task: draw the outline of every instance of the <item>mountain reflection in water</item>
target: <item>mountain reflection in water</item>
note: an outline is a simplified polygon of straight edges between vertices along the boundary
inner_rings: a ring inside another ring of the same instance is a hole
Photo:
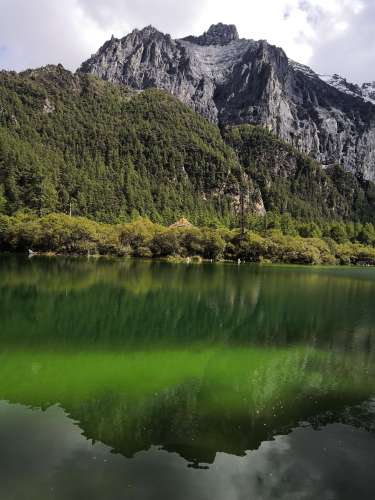
[[[372,499],[375,488],[373,475],[365,470],[375,467],[375,403],[375,307],[375,269],[270,267],[222,265],[175,265],[156,262],[26,258],[0,258],[0,430],[1,498],[9,499],[148,498],[256,498],[283,498]]]

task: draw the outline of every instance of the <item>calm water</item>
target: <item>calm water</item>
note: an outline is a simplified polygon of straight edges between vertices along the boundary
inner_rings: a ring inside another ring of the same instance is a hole
[[[268,267],[224,265],[180,265],[134,261],[110,261],[1,257],[0,266],[0,500],[154,500],[266,500],[271,499],[374,500],[375,496],[375,269]]]

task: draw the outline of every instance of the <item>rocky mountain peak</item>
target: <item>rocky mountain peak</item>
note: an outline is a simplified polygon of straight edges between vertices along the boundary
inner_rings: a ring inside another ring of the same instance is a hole
[[[168,36],[169,35],[165,35],[152,25],[149,25],[140,30],[134,30],[133,34],[134,33],[135,33],[139,34],[142,38],[150,39],[148,38],[155,38]]]
[[[191,36],[184,38],[184,40],[200,45],[206,46],[215,45],[226,45],[232,42],[232,41],[239,40],[239,37],[237,29],[235,25],[229,25],[221,23],[216,24],[212,24],[209,30],[199,37]]]
[[[361,87],[337,75],[323,76],[316,73],[309,68],[288,59],[283,50],[264,41],[240,39],[235,26],[219,23],[210,27],[203,35],[174,40],[151,26],[134,31],[120,40],[109,41],[93,56],[81,66],[81,71],[118,84],[123,84],[138,90],[155,87],[168,91],[193,109],[213,122],[224,126],[243,123],[262,125],[304,153],[312,156],[325,166],[336,164],[343,165],[348,171],[360,173],[365,179],[375,180],[375,87],[372,83]]]

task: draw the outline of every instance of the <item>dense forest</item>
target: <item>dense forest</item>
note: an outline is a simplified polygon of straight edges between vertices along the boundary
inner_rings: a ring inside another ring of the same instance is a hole
[[[327,170],[259,127],[246,126],[232,127],[222,131],[166,93],[155,89],[139,92],[105,82],[88,75],[70,73],[61,66],[48,66],[41,69],[18,73],[0,72],[0,211],[9,215],[28,208],[39,215],[57,212],[87,217],[104,222],[124,222],[143,215],[155,222],[170,224],[183,215],[197,225],[218,222],[231,226],[238,224],[241,194],[247,212],[275,211],[310,220],[323,219],[339,219],[368,222],[375,219],[375,185],[360,180],[338,167]]]
[[[137,93],[104,82],[89,76],[74,75],[59,66],[18,74],[2,72],[0,80],[0,182],[2,196],[2,210],[10,214],[27,207],[40,215],[52,212],[61,212],[90,217],[107,222],[126,220],[137,215],[149,216],[154,221],[171,222],[180,215],[188,216],[197,222],[217,217],[222,220],[228,220],[240,177],[240,166],[234,151],[224,143],[217,128],[165,93],[155,90]]]
[[[174,256],[280,262],[330,263],[374,263],[375,186],[335,166],[325,169],[264,129],[250,125],[234,126],[221,130],[165,92],[154,89],[138,92],[82,74],[72,74],[61,66],[48,66],[41,69],[18,73],[0,72],[0,246],[2,250],[21,251],[30,248],[43,252],[170,257]],[[193,225],[165,228],[181,217],[187,218]]]
[[[268,211],[276,211],[280,213],[289,213],[294,216],[304,219],[340,219],[370,221],[375,221],[375,185],[368,181],[363,180],[344,170],[338,165],[324,169],[315,161],[299,152],[291,146],[280,140],[264,128],[248,125],[227,128],[224,132],[224,137],[226,141],[237,153],[242,166],[261,192],[265,206]]]

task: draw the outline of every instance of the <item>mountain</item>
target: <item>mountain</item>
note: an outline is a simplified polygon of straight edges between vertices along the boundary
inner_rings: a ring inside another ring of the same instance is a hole
[[[375,104],[375,81],[371,82],[365,83],[361,86],[362,95],[365,99]]]
[[[321,79],[327,83],[341,92],[345,93],[354,97],[360,98],[367,102],[375,104],[375,82],[365,83],[360,86],[360,85],[349,82],[344,78],[339,75],[335,74],[331,76],[329,75],[319,75]]]
[[[340,219],[370,221],[375,219],[375,187],[372,183],[345,172],[341,167],[322,169],[320,165],[261,127],[245,125],[229,125],[222,129],[195,112],[165,91],[151,89],[141,92],[82,73],[73,74],[59,65],[19,73],[0,71],[0,212],[11,214],[26,208],[40,214],[60,212],[82,215],[109,222],[128,220],[137,214],[150,217],[153,221],[171,224],[184,215],[195,225],[216,222],[238,225],[242,198],[246,213],[263,214],[267,211],[289,212],[293,216],[308,219]]]
[[[223,133],[224,139],[236,152],[244,170],[262,194],[262,199],[267,211],[282,213],[288,212],[296,217],[304,219],[312,218],[317,219],[322,218],[373,220],[375,213],[375,185],[370,181],[365,181],[344,170],[338,166],[328,167],[324,169],[315,161],[304,155],[263,128],[251,125],[227,126]]]
[[[114,83],[124,84],[138,90],[154,87],[166,90],[199,113],[220,126],[244,124],[256,124],[267,128],[301,152],[313,156],[323,167],[340,164],[348,171],[357,174],[368,180],[375,181],[375,107],[373,100],[375,90],[373,84],[366,84],[357,90],[349,91],[333,81],[326,81],[309,68],[290,60],[282,49],[261,41],[241,39],[233,25],[218,24],[213,26],[201,36],[174,40],[151,26],[134,31],[121,39],[113,38],[105,43],[96,54],[81,65],[80,72],[92,74]]]
[[[4,192],[6,213],[13,213],[20,209],[28,208],[41,214],[55,211],[90,216],[103,221],[128,220],[132,214],[140,214],[165,223],[174,222],[178,216],[185,215],[196,223],[217,218],[227,222],[236,212],[241,182],[248,192],[252,191],[251,180],[241,180],[241,167],[234,151],[224,143],[218,128],[165,92],[154,89],[141,93],[111,84],[87,75],[74,75],[60,66],[49,66],[38,70],[31,70],[21,74],[0,72],[0,195]]]

